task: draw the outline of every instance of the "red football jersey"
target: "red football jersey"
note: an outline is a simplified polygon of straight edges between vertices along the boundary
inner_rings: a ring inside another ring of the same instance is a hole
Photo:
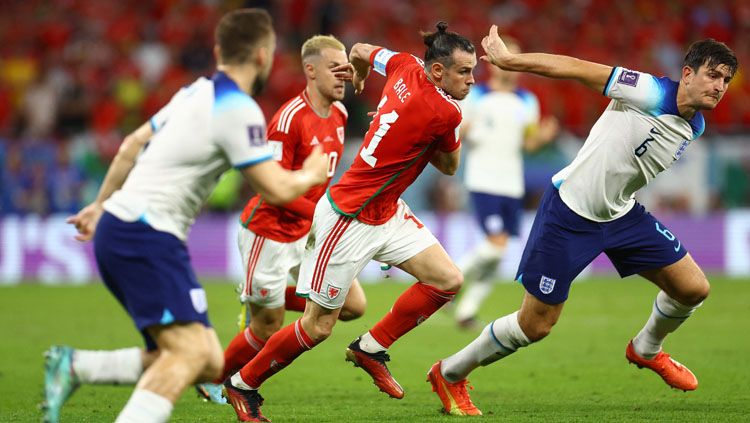
[[[311,188],[303,197],[315,204],[324,193],[328,185],[343,152],[344,138],[344,130],[347,118],[347,111],[341,102],[334,102],[329,116],[325,118],[318,116],[310,105],[306,92],[285,103],[274,115],[268,126],[267,139],[274,152],[274,157],[284,169],[299,170],[315,145],[321,145],[329,160],[328,179],[326,183]],[[257,195],[248,201],[241,215],[241,221],[244,226],[261,236],[280,242],[289,242],[294,241],[308,234],[312,221],[281,207],[270,205]]]
[[[416,57],[405,53],[396,53],[382,48],[374,51],[369,60],[374,70],[388,77],[377,112],[373,118],[358,155],[339,181],[329,189],[328,194],[333,207],[340,213],[357,219],[364,223],[376,225],[385,223],[395,214],[399,197],[418,176],[431,159],[435,151],[452,152],[460,146],[458,135],[459,127],[462,117],[458,102],[427,79],[423,62]]]

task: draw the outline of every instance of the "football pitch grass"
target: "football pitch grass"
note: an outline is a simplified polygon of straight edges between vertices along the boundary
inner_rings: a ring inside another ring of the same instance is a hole
[[[624,357],[625,344],[644,325],[657,289],[641,279],[593,279],[575,284],[560,321],[547,339],[493,365],[476,370],[470,378],[474,403],[485,413],[480,421],[750,421],[750,336],[750,282],[713,277],[711,297],[681,329],[667,340],[665,349],[695,372],[701,384],[696,392],[670,390],[654,373],[628,365]],[[339,323],[330,339],[304,355],[261,388],[265,401],[264,414],[275,422],[397,422],[459,421],[463,419],[440,415],[438,398],[424,378],[432,363],[452,353],[474,338],[477,332],[458,331],[448,311],[443,309],[392,346],[390,368],[407,393],[403,400],[394,400],[379,392],[364,372],[344,361],[344,347],[379,319],[407,285],[392,282],[364,286],[369,301],[366,315],[357,321]],[[104,349],[141,345],[141,339],[125,313],[101,284],[76,287],[50,287],[35,285],[0,288],[0,358],[0,421],[38,422],[41,415],[36,406],[43,396],[43,351],[56,342],[81,348]],[[131,386],[82,386],[63,408],[62,422],[112,422],[131,394]],[[206,283],[211,320],[225,346],[234,334],[239,307],[231,284]],[[196,422],[235,422],[233,408],[200,402],[192,389],[186,392],[176,406],[171,421]],[[516,310],[524,291],[518,284],[499,284],[480,314],[485,321]],[[298,317],[297,313],[288,313],[287,323]]]

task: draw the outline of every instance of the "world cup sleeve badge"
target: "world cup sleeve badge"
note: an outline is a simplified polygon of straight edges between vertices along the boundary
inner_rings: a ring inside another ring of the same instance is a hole
[[[556,279],[550,278],[546,276],[542,275],[540,281],[539,290],[544,294],[548,294],[552,292],[554,288],[556,281]]]

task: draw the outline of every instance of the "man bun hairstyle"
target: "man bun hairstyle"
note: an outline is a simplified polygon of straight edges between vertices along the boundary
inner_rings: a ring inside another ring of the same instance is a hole
[[[725,44],[710,38],[694,42],[690,47],[684,59],[683,66],[688,66],[697,72],[700,67],[705,63],[710,70],[720,65],[725,65],[729,68],[730,76],[733,77],[737,70],[738,66],[738,62],[735,53]]]
[[[255,48],[273,34],[273,25],[271,16],[266,10],[255,8],[245,8],[232,11],[224,15],[219,22],[215,31],[215,42],[220,48],[220,59],[223,64],[239,64],[246,63]]]
[[[436,25],[437,31],[429,33],[421,32],[424,43],[427,47],[424,58],[425,65],[428,66],[437,61],[447,67],[453,65],[453,58],[452,54],[456,49],[470,53],[475,53],[475,47],[468,39],[454,32],[447,31],[448,25],[445,21],[439,21]]]

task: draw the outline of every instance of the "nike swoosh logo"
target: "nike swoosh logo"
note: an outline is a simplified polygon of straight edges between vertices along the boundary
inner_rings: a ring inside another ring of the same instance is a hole
[[[650,131],[651,134],[660,135],[664,135],[661,132],[654,127],[652,127]]]
[[[675,245],[674,251],[677,252],[678,252],[681,246],[681,243],[678,239],[678,243],[676,247]]]

